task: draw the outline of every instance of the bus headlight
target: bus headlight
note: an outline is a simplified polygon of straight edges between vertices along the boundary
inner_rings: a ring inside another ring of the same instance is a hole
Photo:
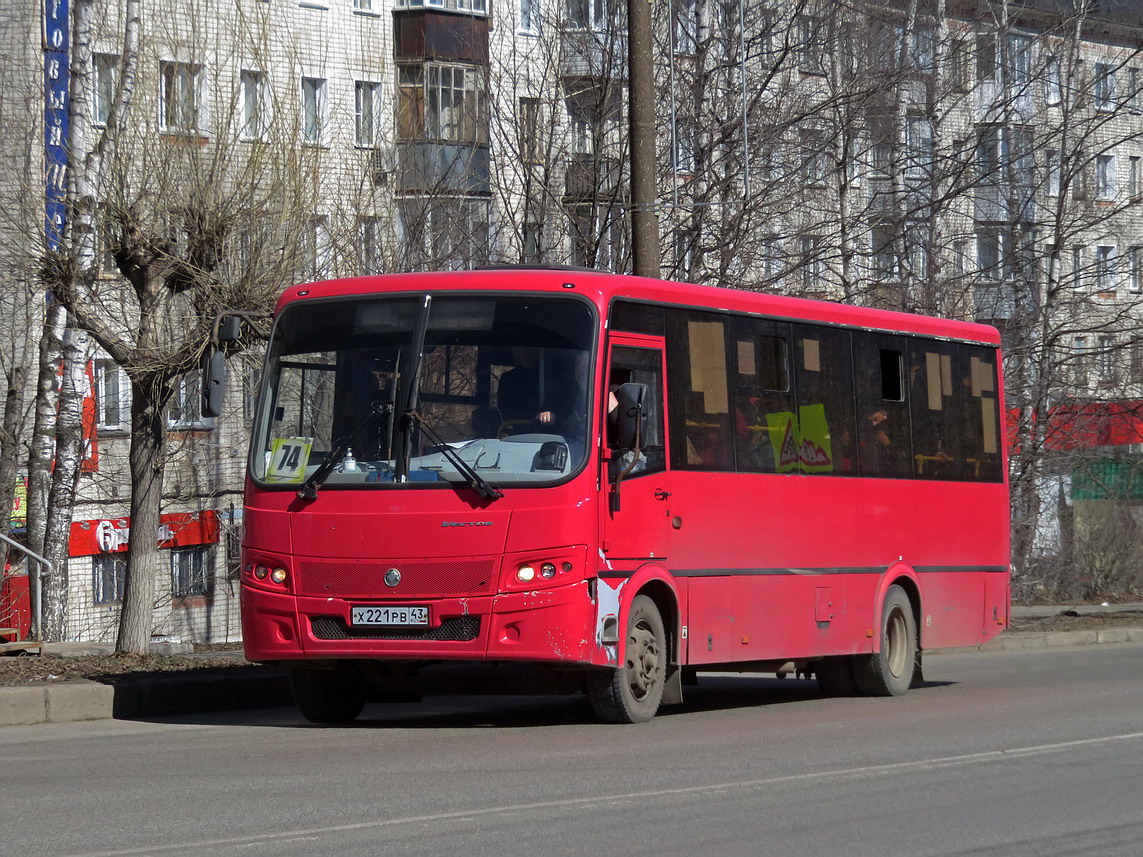
[[[540,568],[540,573],[543,578],[550,579],[555,576],[556,568],[554,564],[550,562],[544,562]]]
[[[285,568],[281,567],[277,567],[272,570],[269,576],[271,581],[278,584],[281,584],[285,582],[287,578],[287,573]]]
[[[516,572],[516,578],[518,581],[526,583],[534,580],[536,573],[535,568],[531,565],[521,565]]]

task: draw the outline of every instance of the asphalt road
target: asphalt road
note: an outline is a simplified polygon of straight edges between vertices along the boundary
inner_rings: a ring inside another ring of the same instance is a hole
[[[974,855],[1139,857],[1143,840],[1143,645],[1127,644],[1071,649],[941,655],[926,661],[927,686],[898,699],[826,699],[811,681],[706,676],[682,708],[673,708],[646,726],[598,726],[582,698],[436,698],[423,703],[371,708],[352,728],[314,728],[286,709],[135,722],[109,721],[5,728],[0,734],[4,795],[0,808],[0,848],[5,854],[68,855],[498,855],[780,855],[786,857]]]

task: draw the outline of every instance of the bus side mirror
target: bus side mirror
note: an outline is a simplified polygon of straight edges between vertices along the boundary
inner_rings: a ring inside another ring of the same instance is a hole
[[[201,394],[201,412],[204,417],[219,417],[222,412],[226,365],[225,355],[220,351],[212,347],[204,354],[202,369]]]
[[[618,404],[617,409],[616,434],[617,448],[621,450],[639,450],[642,446],[642,426],[645,418],[644,405],[648,396],[649,389],[646,384],[636,383],[625,383],[620,386],[617,395]]]
[[[231,315],[223,317],[219,323],[217,341],[220,343],[226,343],[235,342],[240,338],[241,330],[241,317],[237,315]]]

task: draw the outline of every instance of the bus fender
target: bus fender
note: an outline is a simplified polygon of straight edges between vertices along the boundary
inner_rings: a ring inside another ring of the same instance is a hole
[[[882,634],[877,632],[881,627],[884,604],[889,587],[895,584],[901,585],[911,600],[917,624],[919,649],[923,635],[921,595],[921,585],[915,570],[908,564],[899,560],[889,566],[879,582],[874,603],[873,624],[871,630],[873,646],[872,652],[880,652]]]
[[[608,664],[615,667],[619,662],[620,650],[624,637],[622,630],[626,625],[628,611],[634,598],[652,582],[661,590],[665,588],[673,602],[676,616],[678,616],[679,594],[672,578],[663,566],[649,563],[642,566],[629,576],[613,577],[600,574],[597,590],[596,644],[606,652]],[[678,627],[669,627],[672,618],[669,614],[663,617],[672,639],[678,639]]]

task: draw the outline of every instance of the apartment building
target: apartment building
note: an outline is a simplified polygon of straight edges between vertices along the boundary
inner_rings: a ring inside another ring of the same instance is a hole
[[[54,44],[49,18],[60,10],[28,9],[8,0],[2,11],[5,128],[17,128],[0,163],[0,183],[11,212],[2,224],[3,296],[12,323],[2,365],[10,385],[21,365],[35,377],[40,261],[51,238],[54,165],[82,171],[84,159],[51,131],[78,125],[89,149],[101,138],[115,142],[93,200],[91,279],[119,338],[130,340],[139,321],[128,291],[133,271],[146,269],[166,285],[168,338],[205,329],[225,299],[263,302],[291,281],[409,269],[462,268],[486,263],[573,264],[623,271],[630,268],[625,7],[608,0],[239,0],[234,5],[108,2]],[[1063,540],[1056,498],[1098,461],[1130,462],[1143,369],[1143,217],[1137,204],[1143,189],[1143,19],[1129,2],[910,0],[847,4],[744,0],[674,0],[654,7],[661,256],[666,277],[975,318],[1000,325],[1010,346],[1009,399],[1022,414],[1053,414],[1058,427],[1082,412],[1096,422],[1115,412],[1117,442],[1068,445],[1044,437],[1045,419],[1018,423],[1017,542],[1057,553]],[[233,361],[226,413],[215,421],[201,418],[194,370],[179,374],[165,413],[166,465],[154,633],[212,642],[238,637],[237,572],[246,427],[257,382],[257,349]],[[131,377],[95,337],[91,342],[88,451],[72,525],[67,634],[74,639],[112,639],[123,593],[124,557],[134,538],[128,517]],[[70,110],[59,102],[60,80],[70,79]],[[27,413],[34,384],[19,391]]]

